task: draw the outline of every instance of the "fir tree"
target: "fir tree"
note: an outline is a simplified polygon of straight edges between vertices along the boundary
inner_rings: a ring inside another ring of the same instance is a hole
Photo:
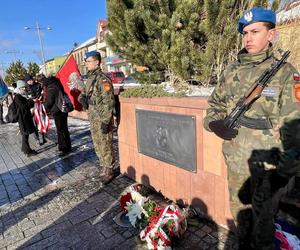
[[[38,65],[38,64],[30,62],[29,62],[27,66],[27,73],[34,76],[38,74],[40,69]]]
[[[201,69],[202,73],[201,76],[203,81],[207,83],[215,83],[220,79],[222,72],[227,64],[231,61],[236,59],[236,55],[241,48],[241,37],[237,31],[237,24],[238,20],[245,10],[251,7],[249,1],[245,0],[241,1],[233,0],[221,0],[217,1],[211,0],[206,0],[205,3],[206,14],[205,27],[205,31],[208,40],[206,46],[205,55],[202,61]]]
[[[253,4],[255,6],[263,7],[267,8],[269,5],[269,1],[267,0],[255,0]]]
[[[23,78],[24,76],[27,72],[26,68],[24,67],[22,62],[19,60],[15,61],[17,62],[12,63],[6,71],[5,82],[10,85],[18,80],[24,79]]]
[[[199,30],[201,19],[201,2],[195,0],[191,0],[183,2],[172,0],[136,0],[128,1],[108,0],[108,26],[111,33],[107,38],[107,42],[115,52],[122,53],[123,56],[134,64],[146,66],[151,72],[158,73],[169,69],[182,79],[188,79],[194,76],[197,68],[197,59],[199,56],[196,52],[201,52],[201,47],[205,40],[204,33]]]
[[[279,0],[274,0],[272,3],[272,9],[275,11],[277,11],[279,8],[281,4],[281,1]]]

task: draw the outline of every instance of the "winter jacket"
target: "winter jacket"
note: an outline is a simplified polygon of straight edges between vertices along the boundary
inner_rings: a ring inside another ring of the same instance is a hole
[[[63,88],[59,80],[55,77],[52,77],[48,78],[45,85],[46,87],[46,96],[44,104],[45,110],[46,108],[47,113],[51,113],[49,114],[54,115],[60,113],[62,113],[61,112],[57,106],[57,104],[56,106],[59,91],[60,91],[64,92]]]
[[[33,121],[32,115],[30,109],[33,108],[34,104],[34,102],[30,99],[25,98],[25,97],[20,94],[16,94],[14,100],[15,104],[17,108],[18,117],[18,121],[19,127],[21,134],[30,134],[35,132],[35,127]]]

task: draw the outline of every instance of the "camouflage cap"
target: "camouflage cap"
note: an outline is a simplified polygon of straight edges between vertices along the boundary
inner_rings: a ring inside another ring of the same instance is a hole
[[[258,22],[266,22],[276,24],[276,15],[274,11],[260,7],[255,7],[244,13],[244,15],[239,19],[238,24],[238,29],[239,33],[243,34],[243,29],[250,24]]]

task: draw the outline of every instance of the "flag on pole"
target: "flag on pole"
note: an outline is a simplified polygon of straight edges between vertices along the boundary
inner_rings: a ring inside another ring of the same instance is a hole
[[[1,75],[0,77],[0,103],[5,99],[9,91],[7,86],[4,81],[3,82]]]
[[[81,111],[82,110],[82,106],[78,101],[78,97],[80,93],[78,86],[83,84],[82,83],[81,76],[76,62],[73,55],[71,53],[67,58],[62,66],[59,70],[56,75],[57,78],[59,78],[64,88],[65,93],[68,95],[71,101],[74,106],[75,110]]]

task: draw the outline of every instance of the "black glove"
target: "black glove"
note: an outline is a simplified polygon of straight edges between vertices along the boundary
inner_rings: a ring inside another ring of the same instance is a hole
[[[79,99],[78,100],[81,104],[84,110],[88,110],[89,107],[88,98],[86,95],[81,95]]]
[[[110,127],[109,124],[103,123],[101,123],[101,130],[103,134],[108,134],[109,132]]]
[[[213,132],[219,137],[225,140],[230,140],[236,137],[238,133],[238,130],[226,127],[224,124],[224,120],[217,120],[209,123],[209,127],[211,130]]]

